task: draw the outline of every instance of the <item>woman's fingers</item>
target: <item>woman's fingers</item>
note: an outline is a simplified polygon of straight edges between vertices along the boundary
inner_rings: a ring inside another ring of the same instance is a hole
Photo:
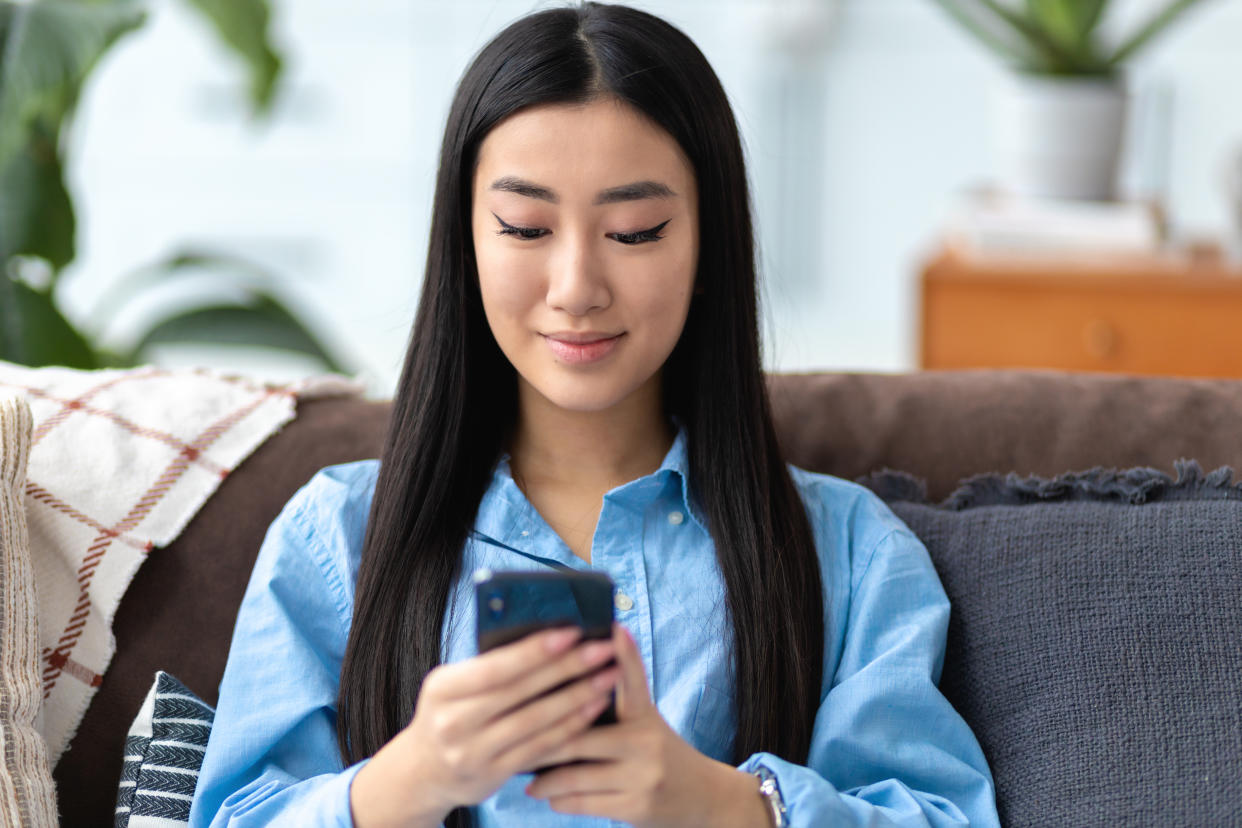
[[[576,712],[586,715],[585,710],[597,708],[596,717],[606,707],[612,690],[620,676],[619,668],[613,666],[579,680],[510,712],[487,727],[484,734],[486,755],[496,757],[556,726]]]
[[[483,721],[488,721],[526,704],[567,683],[595,672],[614,659],[615,652],[613,643],[609,640],[586,642],[563,654],[553,661],[532,668],[529,672],[492,693],[481,695],[474,699],[474,715]]]
[[[571,649],[581,637],[581,630],[574,626],[535,633],[511,644],[500,647],[462,662],[440,666],[427,675],[430,680],[434,674],[434,690],[437,696],[448,698],[459,698],[488,692],[509,684],[541,666],[555,660]]]
[[[518,743],[496,759],[496,764],[510,776],[517,773],[531,772],[554,763],[549,757],[558,751],[559,747],[579,734],[590,729],[592,724],[611,702],[610,694],[576,709],[572,709],[558,721],[531,737]]]
[[[616,724],[590,728],[570,737],[541,759],[541,765],[557,765],[570,762],[585,761],[618,760],[626,757],[629,740],[629,730],[626,724]]]
[[[600,817],[614,817],[618,814],[626,813],[631,808],[631,798],[627,793],[607,792],[605,793],[577,793],[548,798],[549,806],[555,811],[561,813]]]
[[[632,772],[632,768],[627,768],[615,762],[584,762],[557,768],[540,774],[525,788],[529,796],[544,799],[554,799],[559,796],[593,794],[620,793],[627,787],[622,775]]]
[[[619,721],[642,714],[652,707],[644,666],[637,645],[629,631],[622,624],[614,624],[612,640],[616,649],[616,658],[621,670],[621,679],[618,686],[617,710]]]

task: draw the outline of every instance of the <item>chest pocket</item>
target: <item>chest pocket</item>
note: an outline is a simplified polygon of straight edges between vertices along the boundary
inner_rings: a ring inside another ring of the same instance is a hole
[[[732,764],[732,748],[736,727],[736,712],[733,694],[707,684],[702,687],[696,708],[691,729],[695,747],[704,754],[719,761]]]

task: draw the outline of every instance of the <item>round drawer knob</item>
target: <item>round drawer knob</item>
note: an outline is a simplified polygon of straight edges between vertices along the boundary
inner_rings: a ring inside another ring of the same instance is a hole
[[[1097,319],[1089,322],[1084,329],[1084,342],[1088,355],[1099,360],[1115,356],[1118,348],[1119,337],[1115,325],[1105,320]]]

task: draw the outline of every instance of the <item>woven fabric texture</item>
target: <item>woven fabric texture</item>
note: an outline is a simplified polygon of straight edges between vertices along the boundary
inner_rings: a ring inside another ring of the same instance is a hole
[[[173,676],[160,670],[127,736],[123,769],[117,793],[114,828],[169,828],[188,824],[190,807],[214,718],[214,711]]]
[[[270,435],[294,417],[295,399],[306,394],[350,393],[358,390],[339,378],[310,379],[300,387],[272,387],[243,378],[202,371],[171,371],[148,367],[131,370],[79,371],[61,368],[34,369],[0,362],[0,391],[16,391],[27,398],[34,421],[27,478],[24,493],[38,601],[43,715],[41,727],[53,767],[70,741],[100,683],[114,651],[112,623],[122,595],[150,552],[173,541],[230,472]]]
[[[37,615],[34,578],[30,559],[23,499],[32,428],[31,413],[23,398],[0,395],[0,764],[0,825],[48,828],[57,824],[54,788],[45,743],[36,726],[42,698],[38,669]]]
[[[928,547],[953,606],[942,689],[974,729],[994,771],[1001,818],[1006,825],[1242,825],[1242,507],[1242,493],[1226,468],[1205,476],[1193,463],[1180,463],[1176,481],[1156,470],[1094,471],[1047,480],[989,475],[971,479],[939,506],[920,502],[921,482],[889,473],[862,481],[882,495]]]
[[[307,400],[299,394],[297,418],[267,440],[229,476],[175,541],[149,557],[128,587],[115,616],[116,653],[72,743],[53,770],[59,793],[59,808],[66,825],[108,825],[112,820],[126,734],[151,685],[151,677],[161,668],[173,674],[209,704],[214,703],[228,653],[235,618],[257,554],[267,528],[296,490],[325,466],[379,455],[389,406],[349,397]]]

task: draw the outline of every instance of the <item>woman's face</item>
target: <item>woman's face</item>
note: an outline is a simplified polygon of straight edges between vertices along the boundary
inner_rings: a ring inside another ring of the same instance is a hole
[[[604,411],[640,391],[658,390],[660,370],[682,333],[693,292],[698,253],[697,189],[691,165],[671,136],[626,104],[605,98],[585,105],[543,105],[518,112],[498,124],[482,142],[473,184],[472,229],[483,304],[488,323],[503,353],[517,370],[522,394],[537,393],[558,407],[576,411]]]

